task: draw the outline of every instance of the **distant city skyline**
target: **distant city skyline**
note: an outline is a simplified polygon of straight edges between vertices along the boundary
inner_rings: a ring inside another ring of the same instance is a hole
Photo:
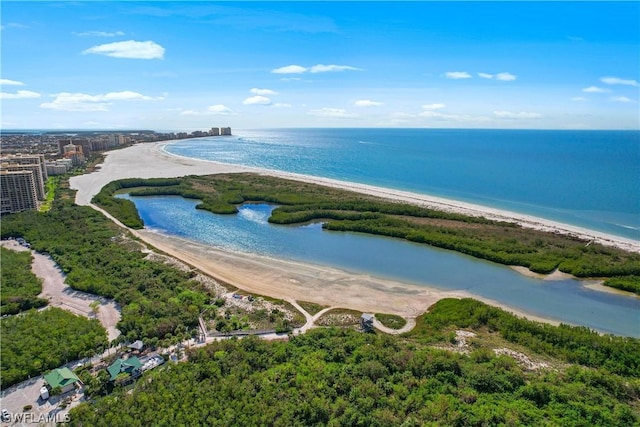
[[[223,126],[241,129],[291,127],[387,127],[570,129],[639,129],[640,3],[636,2],[256,2],[44,2],[2,1],[1,128],[6,129],[141,129],[187,131]]]

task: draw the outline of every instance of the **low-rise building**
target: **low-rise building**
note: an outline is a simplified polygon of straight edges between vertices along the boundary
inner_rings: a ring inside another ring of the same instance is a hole
[[[114,381],[122,374],[128,374],[128,378],[135,378],[141,375],[141,369],[142,365],[139,359],[135,356],[127,359],[118,359],[107,368],[107,370],[110,375],[110,381]]]
[[[44,375],[44,379],[48,385],[52,390],[59,387],[62,393],[69,392],[75,388],[76,384],[81,383],[80,379],[68,368],[64,367],[55,369],[49,373]]]

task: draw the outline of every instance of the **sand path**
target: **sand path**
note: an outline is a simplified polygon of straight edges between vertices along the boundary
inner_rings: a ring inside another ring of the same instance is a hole
[[[79,315],[90,318],[96,317],[107,331],[109,342],[121,335],[116,326],[121,316],[118,308],[114,301],[91,294],[74,290],[64,283],[65,281],[64,275],[55,262],[48,256],[31,250],[33,256],[32,269],[33,273],[42,280],[42,292],[37,296],[48,300],[50,306],[58,307]],[[13,250],[24,251],[28,250],[12,240],[2,241],[2,246]],[[93,315],[93,310],[90,305],[96,301],[100,303],[97,313]]]

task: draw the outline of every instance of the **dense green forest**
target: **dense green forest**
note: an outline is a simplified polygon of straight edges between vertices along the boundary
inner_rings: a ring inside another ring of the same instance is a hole
[[[443,340],[452,329],[461,328],[476,330],[486,330],[499,334],[507,341],[521,345],[537,353],[547,355],[568,362],[605,370],[609,373],[640,378],[640,339],[610,335],[602,335],[585,327],[562,324],[558,326],[528,320],[513,315],[499,308],[493,307],[476,300],[466,299],[443,299],[429,309],[429,313],[418,318],[417,326],[407,335],[431,342]]]
[[[31,376],[37,376],[50,369],[58,367],[67,362],[95,354],[97,350],[107,347],[107,336],[105,330],[96,319],[88,319],[58,308],[53,307],[40,311],[32,310],[19,315],[7,317],[0,320],[0,329],[2,340],[0,352],[2,362],[0,368],[2,390]]]
[[[31,269],[32,257],[30,252],[20,252],[7,249],[3,247],[0,250],[0,282],[2,287],[2,291],[0,300],[1,304],[1,315],[14,314],[33,308],[41,307],[47,304],[47,300],[37,297],[42,291],[41,280],[32,273]]]
[[[554,326],[528,321],[471,299],[440,301],[418,320],[418,327],[401,337],[360,333],[349,329],[319,328],[286,341],[268,342],[252,337],[228,340],[189,351],[189,363],[169,364],[148,373],[132,389],[117,389],[113,394],[73,408],[71,425],[190,425],[384,425],[586,425],[621,426],[640,425],[640,340],[599,334],[582,327]],[[38,251],[48,252],[65,272],[70,286],[116,299],[123,307],[119,328],[127,339],[145,338],[150,343],[166,344],[196,324],[198,312],[208,305],[211,295],[186,272],[144,258],[141,246],[98,212],[72,204],[72,194],[63,189],[47,213],[27,212],[3,217],[2,237],[23,237]],[[107,345],[105,332],[95,320],[83,319],[55,308],[40,312],[32,311],[2,319],[2,387],[84,355],[92,354]],[[325,203],[341,200],[341,192],[299,183],[272,181],[271,197],[265,188],[254,190],[263,177],[244,175],[237,183],[234,176],[219,177],[222,183],[211,183],[210,178],[191,177],[184,180],[155,180],[154,187],[143,187],[140,181],[131,183],[138,192],[172,191],[192,197],[215,184],[229,193],[225,203],[213,199],[206,202],[228,212],[244,201],[266,201],[300,208],[311,203],[307,198],[326,197]],[[352,200],[351,210],[329,209],[313,219],[326,220],[331,215],[360,215],[365,219],[379,215],[394,219],[403,217],[396,205],[364,199],[361,203],[374,203],[361,213],[354,208],[359,200]],[[496,342],[554,362],[542,371],[525,371],[512,357],[495,355],[491,350]],[[412,212],[409,220],[519,230],[512,225],[493,223],[483,219],[463,219],[441,213]],[[469,356],[437,348],[451,346],[458,328],[476,331],[478,338],[471,341]],[[580,242],[573,242],[586,254],[628,266],[637,262],[631,254],[602,251],[594,254]],[[129,209],[137,216],[133,203],[114,204],[111,209]],[[192,193],[176,191],[187,182]],[[564,236],[548,237],[559,246]],[[400,321],[390,316],[385,322]]]
[[[72,194],[62,194],[53,204],[52,209],[44,213],[30,211],[3,217],[2,237],[24,237],[36,251],[48,252],[66,274],[66,283],[73,288],[114,299],[122,306],[122,318],[117,327],[123,334],[122,339],[134,340],[147,337],[153,345],[161,339],[169,339],[197,326],[197,315],[210,300],[210,295],[201,284],[191,279],[194,273],[185,272],[160,262],[146,260],[140,244],[131,244],[131,238],[122,239],[123,230],[94,209],[75,205],[72,201]],[[60,192],[68,191],[61,187]]]
[[[128,179],[109,183],[93,200],[130,227],[139,228],[143,226],[134,204],[128,200],[113,198],[115,193],[126,191],[135,196],[150,195],[177,195],[201,200],[197,208],[220,214],[232,214],[237,212],[237,205],[250,202],[266,202],[280,205],[272,213],[268,221],[279,224],[294,224],[322,220],[324,229],[368,233],[400,238],[456,251],[502,264],[524,266],[535,272],[549,273],[556,269],[580,277],[610,278],[604,284],[639,293],[638,277],[640,273],[640,255],[578,239],[570,236],[525,229],[513,223],[499,222],[429,209],[413,205],[393,202],[365,195],[317,185],[252,174],[224,174],[208,176],[191,176],[178,179]]]
[[[509,356],[496,356],[487,347],[477,346],[465,355],[431,347],[434,337],[415,334],[404,337],[360,333],[350,329],[318,328],[284,342],[266,342],[253,337],[219,342],[189,352],[189,363],[168,366],[137,382],[131,393],[119,391],[92,404],[84,404],[71,411],[71,425],[86,426],[131,425],[247,426],[262,425],[285,426],[336,426],[509,425],[626,426],[638,425],[640,386],[637,370],[633,376],[611,374],[606,368],[561,367],[538,371],[525,371]],[[452,328],[468,313],[471,302],[450,300],[431,308],[436,315],[426,314],[420,320],[422,330],[431,329],[438,324],[442,331]],[[634,339],[634,346],[628,350],[637,352],[630,357],[638,357],[638,341]],[[570,342],[562,342],[557,348],[571,347]],[[488,308],[480,304],[477,309]]]

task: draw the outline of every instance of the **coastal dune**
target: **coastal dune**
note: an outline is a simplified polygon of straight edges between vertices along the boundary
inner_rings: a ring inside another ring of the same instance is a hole
[[[164,252],[188,263],[203,272],[246,291],[278,298],[311,301],[330,306],[349,308],[361,311],[393,313],[408,317],[414,317],[426,311],[428,307],[440,299],[450,297],[473,297],[531,319],[544,320],[530,314],[517,311],[496,302],[463,292],[453,292],[343,271],[339,269],[221,250],[208,246],[146,230],[134,230],[134,234],[146,242]],[[163,150],[164,143],[144,143],[107,153],[104,163],[94,172],[71,178],[70,187],[77,190],[76,204],[91,206],[91,200],[108,182],[125,178],[154,178],[225,173],[251,172],[335,187],[447,211],[518,223],[526,227],[567,234],[631,251],[640,252],[640,242],[510,212],[408,192],[297,174],[225,164],[170,155]]]

